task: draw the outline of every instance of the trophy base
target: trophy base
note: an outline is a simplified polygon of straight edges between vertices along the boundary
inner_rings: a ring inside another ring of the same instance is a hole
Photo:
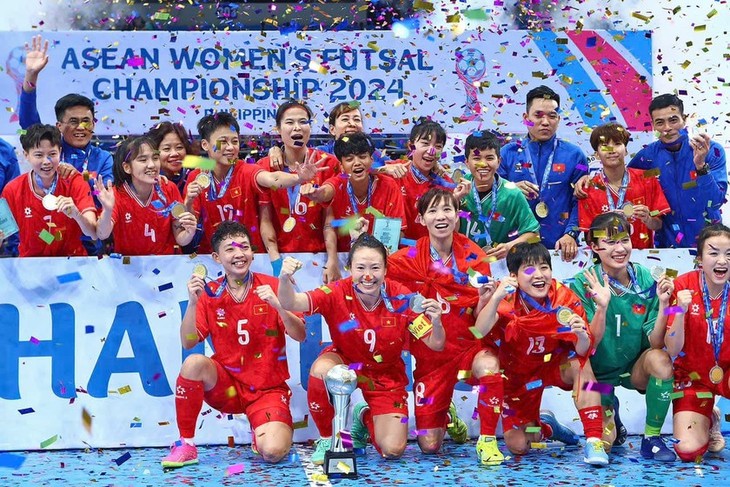
[[[337,452],[331,451],[326,451],[323,465],[324,473],[331,478],[357,478],[357,467],[354,452],[350,451]]]

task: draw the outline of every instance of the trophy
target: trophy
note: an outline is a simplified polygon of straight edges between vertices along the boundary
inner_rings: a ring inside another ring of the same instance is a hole
[[[349,411],[350,397],[357,385],[357,377],[356,372],[341,364],[333,367],[329,370],[325,378],[325,383],[334,409],[333,428],[333,437],[330,450],[325,452],[324,467],[324,473],[329,477],[338,477],[357,478],[356,460],[353,451],[344,447],[340,433],[346,427]]]
[[[478,97],[478,93],[475,83],[484,77],[486,73],[486,59],[483,53],[477,49],[473,48],[469,48],[461,50],[455,52],[456,62],[456,73],[458,78],[462,81],[466,94],[466,100],[464,112],[460,118],[463,121],[482,121],[481,108]]]

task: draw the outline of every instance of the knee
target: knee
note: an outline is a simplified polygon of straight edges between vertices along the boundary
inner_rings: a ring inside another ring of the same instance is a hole
[[[332,363],[328,361],[320,360],[316,360],[312,365],[310,369],[310,375],[321,379],[325,379],[324,378],[332,367]]]
[[[278,463],[289,453],[290,449],[290,445],[276,444],[268,444],[261,447],[257,446],[261,455],[266,462],[271,463]]]
[[[647,359],[651,365],[652,370],[655,376],[660,379],[663,380],[671,379],[673,375],[673,367],[671,359],[669,355],[665,350],[653,349],[648,352]]]
[[[181,367],[180,372],[180,376],[192,380],[199,380],[202,378],[204,369],[210,363],[211,359],[204,355],[200,354],[192,354],[186,358]]]
[[[483,354],[478,360],[474,367],[479,377],[486,375],[496,374],[500,372],[500,365],[499,360],[496,356],[489,354]]]
[[[438,453],[441,447],[442,442],[443,438],[436,435],[424,435],[418,437],[418,443],[420,448],[423,453],[428,454],[434,454]]]
[[[395,459],[400,458],[403,454],[405,450],[406,446],[406,439],[400,440],[388,440],[382,444],[377,445],[379,446],[381,455],[386,459]]]

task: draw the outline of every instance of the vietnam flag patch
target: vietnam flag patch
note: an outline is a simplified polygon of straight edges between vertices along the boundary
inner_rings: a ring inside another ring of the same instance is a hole
[[[263,304],[254,305],[254,314],[257,315],[263,315],[268,314],[269,309],[268,308],[268,304],[265,303]]]

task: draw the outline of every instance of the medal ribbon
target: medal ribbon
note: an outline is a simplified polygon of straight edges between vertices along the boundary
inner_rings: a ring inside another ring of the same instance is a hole
[[[48,188],[44,186],[41,178],[35,171],[33,172],[35,179],[35,181],[38,186],[46,195],[53,194],[57,186],[58,180],[59,178],[58,173],[55,174],[52,182]]]
[[[703,302],[705,309],[705,317],[708,324],[708,334],[711,339],[716,365],[718,362],[721,348],[724,338],[724,327],[728,301],[728,296],[730,292],[730,283],[726,282],[723,287],[721,304],[719,314],[716,325],[713,325],[713,321],[712,317],[713,313],[709,292],[704,274],[704,272],[700,272],[702,287],[702,292]]]
[[[625,293],[634,294],[639,296],[644,299],[649,299],[655,296],[656,292],[656,283],[653,283],[649,288],[642,290],[638,283],[635,272],[633,268],[633,264],[629,263],[627,267],[627,271],[629,275],[630,283],[631,288],[625,286],[619,281],[610,276],[607,275],[608,281],[611,286]]]
[[[601,173],[605,188],[606,196],[609,208],[612,211],[623,208],[628,185],[629,183],[629,171],[626,169],[622,178],[621,185],[617,193],[618,201],[614,204],[613,196],[610,187],[609,181],[603,170]]]
[[[556,313],[561,307],[552,308],[551,303],[549,297],[546,297],[545,306],[541,305],[532,297],[526,293],[522,290],[519,290],[519,295],[522,299],[525,302],[535,309],[545,313]]]
[[[468,279],[468,274],[462,272],[458,270],[455,258],[452,251],[451,257],[452,273],[454,277],[454,281],[458,284],[463,284],[467,283]],[[440,263],[443,267],[447,267],[445,263],[441,258],[435,249],[431,244],[430,249],[430,256],[432,261]]]
[[[531,154],[529,146],[529,138],[526,138],[523,144],[528,165],[528,170],[531,182],[540,186],[539,192],[541,197],[546,188],[553,163],[555,153],[559,142],[557,136],[554,138],[553,150],[548,158],[547,163],[544,169],[541,182],[538,183],[535,171],[535,168],[532,162]]]
[[[86,149],[81,150],[70,146],[67,147],[72,151],[68,156],[69,161],[66,161],[66,156],[65,152],[61,152],[64,160],[61,162],[67,162],[77,169],[82,173],[88,170],[88,165],[90,153],[92,147],[90,142]],[[80,152],[83,156],[83,163],[80,168],[76,166],[76,163],[79,159]]]
[[[496,211],[498,190],[499,184],[498,176],[495,173],[495,178],[491,192],[491,211],[484,217],[483,212],[482,204],[475,184],[473,184],[471,188],[472,197],[474,198],[476,209],[478,215],[477,219],[484,223],[484,233],[488,246],[492,245],[493,241],[490,234],[490,225],[493,217]]]
[[[233,170],[235,166],[231,165],[218,190],[217,190],[214,176],[209,188],[209,201],[215,201],[223,197],[225,194],[231,181]]]
[[[359,214],[359,206],[357,198],[355,197],[354,190],[350,181],[348,179],[346,186],[351,206],[353,211],[353,215]],[[366,204],[366,210],[370,205],[371,199],[373,191],[374,183],[374,178],[371,176],[369,176],[368,187],[367,191]]]

